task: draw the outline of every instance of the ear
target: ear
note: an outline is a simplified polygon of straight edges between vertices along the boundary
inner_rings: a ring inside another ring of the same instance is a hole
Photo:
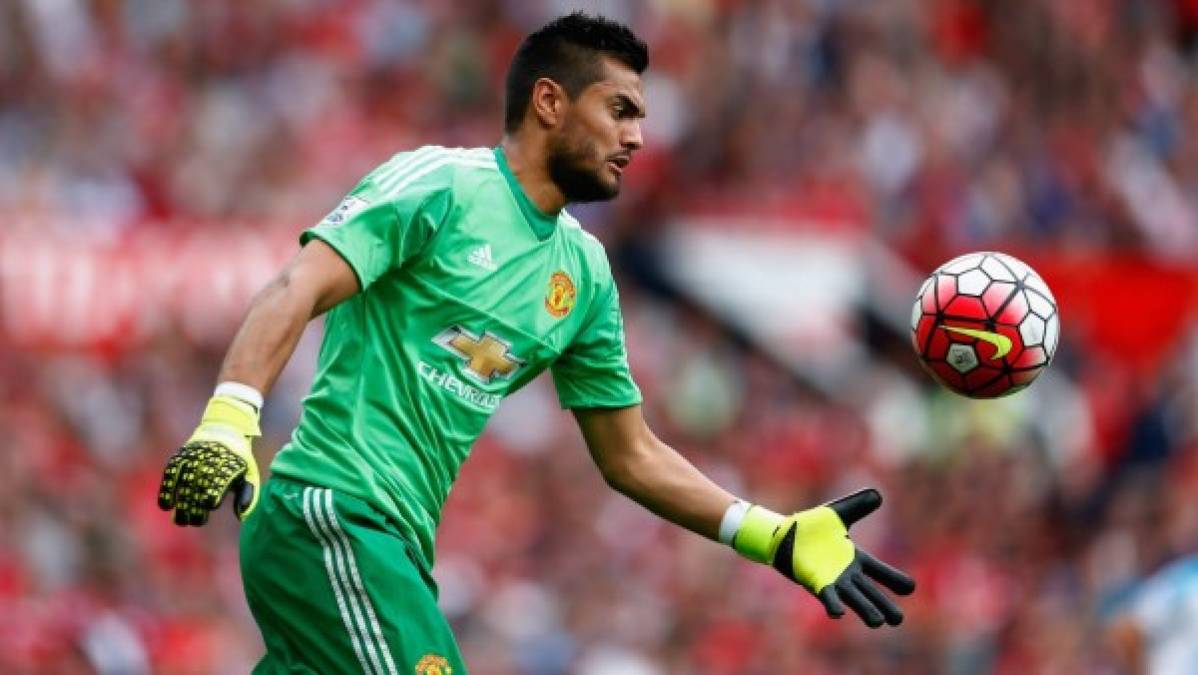
[[[568,98],[564,88],[549,78],[542,77],[535,80],[532,91],[530,104],[534,116],[544,128],[557,127],[563,119],[568,102]]]

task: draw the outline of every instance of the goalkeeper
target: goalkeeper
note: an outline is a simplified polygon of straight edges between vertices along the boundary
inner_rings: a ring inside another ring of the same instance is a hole
[[[603,249],[563,208],[567,203],[611,199],[618,193],[624,169],[642,142],[639,121],[646,113],[640,76],[647,66],[647,47],[623,25],[574,13],[550,23],[523,40],[507,74],[504,133],[496,148],[450,149],[430,146],[397,155],[366,176],[328,217],[301,235],[302,249],[255,299],[225,358],[214,394],[193,436],[168,460],[158,500],[179,525],[202,526],[227,495],[241,520],[241,568],[246,595],[268,650],[254,672],[358,672],[377,674],[463,675],[466,670],[451,630],[438,608],[432,576],[434,536],[444,501],[472,444],[501,399],[549,368],[562,406],[572,410],[597,466],[611,486],[660,516],[775,568],[818,598],[831,617],[851,610],[871,627],[899,624],[904,616],[887,593],[907,594],[915,588],[911,578],[855,547],[846,530],[881,503],[874,489],[788,516],[739,500],[713,483],[647,429],[627,361],[617,290]],[[251,450],[263,401],[311,318],[328,313],[314,382],[291,440],[277,454],[269,481],[263,484]]]

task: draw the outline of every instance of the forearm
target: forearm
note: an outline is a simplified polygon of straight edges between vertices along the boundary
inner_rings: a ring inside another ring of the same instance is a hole
[[[640,445],[641,450],[631,456],[618,468],[605,472],[605,477],[611,486],[657,515],[678,525],[713,540],[717,540],[720,523],[725,513],[736,498],[711,480],[675,450],[649,433]]]
[[[271,389],[281,371],[293,353],[307,323],[314,314],[315,302],[310,295],[299,291],[286,271],[256,295],[247,315],[235,336],[222,364],[218,382],[238,382],[252,387],[265,394]]]

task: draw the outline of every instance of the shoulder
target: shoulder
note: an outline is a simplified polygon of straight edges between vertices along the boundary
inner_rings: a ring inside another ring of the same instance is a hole
[[[466,191],[492,176],[499,176],[499,168],[490,148],[450,148],[430,145],[397,154],[373,171],[368,177],[376,194],[383,199],[398,200],[435,194],[451,196],[456,192]]]
[[[594,280],[601,281],[612,276],[606,250],[601,241],[585,229],[579,221],[566,211],[562,210],[558,221],[563,234],[580,253],[589,273]]]

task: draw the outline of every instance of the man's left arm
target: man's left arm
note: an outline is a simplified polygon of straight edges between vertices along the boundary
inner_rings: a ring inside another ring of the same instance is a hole
[[[657,438],[644,421],[640,405],[613,409],[577,409],[573,411],[592,457],[608,485],[632,499],[657,515],[712,540],[718,540],[719,525],[727,509],[737,501],[735,497],[717,485],[675,450]]]
[[[739,500],[715,484],[676,451],[655,437],[643,419],[640,405],[618,408],[573,409],[593,460],[610,486],[661,517],[704,536],[730,545],[746,558],[771,566],[818,597],[830,617],[839,618],[847,604],[868,626],[899,625],[904,614],[878,584],[901,596],[911,593],[916,585],[909,576],[857,547],[848,536],[848,527],[880,506],[882,496],[874,489],[863,490],[829,503],[786,516]]]

